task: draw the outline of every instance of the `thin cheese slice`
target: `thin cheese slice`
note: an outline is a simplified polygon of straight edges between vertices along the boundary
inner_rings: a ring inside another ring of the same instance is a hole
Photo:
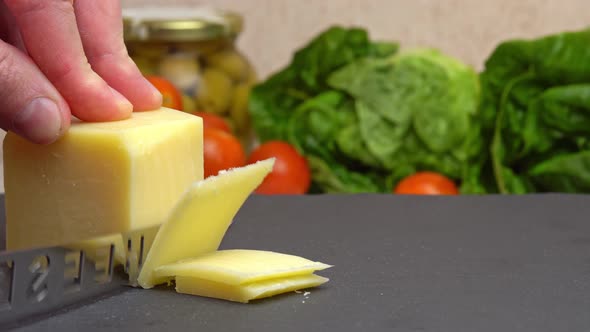
[[[154,276],[154,269],[164,265],[216,251],[235,215],[246,200],[272,170],[275,158],[223,172],[216,176],[194,183],[185,194],[179,203],[169,216],[166,222],[160,227],[140,272],[137,282],[142,288],[151,288],[158,284],[167,282],[169,278]]]
[[[281,278],[271,279],[243,285],[230,285],[219,282],[191,277],[186,277],[180,276],[176,278],[176,292],[181,293],[214,298],[237,302],[247,303],[252,300],[264,298],[293,291],[316,287],[328,281],[328,279],[323,277],[312,274]]]
[[[190,277],[219,282],[230,285],[237,285],[273,279],[304,275],[308,275],[316,271],[325,269],[332,266],[319,262],[315,262],[301,257],[269,251],[234,249],[213,252],[191,259],[159,267],[155,271],[155,275],[159,277],[171,277],[175,276]]]

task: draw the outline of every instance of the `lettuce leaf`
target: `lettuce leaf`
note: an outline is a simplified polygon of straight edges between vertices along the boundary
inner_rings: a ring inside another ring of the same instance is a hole
[[[478,154],[479,150],[472,152],[467,138],[471,133],[472,127],[476,127],[475,118],[478,111],[480,87],[477,74],[473,69],[446,55],[437,50],[421,48],[404,51],[385,59],[362,59],[342,68],[330,76],[328,82],[333,88],[345,91],[354,97],[360,136],[368,150],[379,163],[370,166],[381,168],[390,174],[390,181],[394,181],[413,172],[421,170],[437,171],[457,180],[461,179],[471,153]]]
[[[328,76],[335,70],[357,59],[370,56],[379,57],[389,56],[397,51],[397,43],[371,42],[366,31],[359,28],[344,28],[336,26],[328,29],[320,34],[307,45],[296,52],[291,62],[287,67],[271,76],[268,80],[252,88],[249,104],[249,109],[254,121],[253,126],[259,138],[263,141],[280,138],[286,140],[285,127],[293,111],[302,103],[329,89],[326,83]]]
[[[466,162],[480,145],[475,144],[467,139],[477,125],[472,121],[477,117],[480,89],[477,73],[470,67],[436,50],[424,48],[398,52],[398,44],[371,41],[364,30],[355,28],[347,29],[335,27],[326,30],[297,52],[288,66],[252,90],[250,101],[250,110],[256,132],[261,141],[280,139],[290,142],[307,158],[311,166],[314,188],[321,192],[391,192],[393,185],[401,178],[419,170],[437,171],[460,181],[465,172]]]
[[[470,172],[477,175],[482,187],[487,187],[485,192],[493,192],[519,194],[534,192],[579,192],[590,190],[590,168],[588,162],[588,140],[590,133],[590,29],[557,34],[531,40],[510,40],[499,45],[486,62],[485,70],[481,75],[483,94],[481,117],[482,135],[490,147],[489,152],[476,163],[472,163]],[[490,179],[490,171],[494,180],[492,186],[482,184],[484,178]],[[470,180],[474,183],[478,181],[474,175]]]
[[[333,72],[359,59],[389,57],[397,52],[399,44],[390,42],[371,41],[366,31],[359,28],[344,28],[336,26],[327,29],[295,53],[289,65],[252,89],[249,104],[249,109],[257,136],[263,142],[270,140],[284,140],[294,145],[309,160],[312,171],[313,187],[320,192],[382,192],[385,175],[363,164],[363,162],[373,162],[363,143],[354,140],[349,134],[359,129],[355,127],[357,120],[354,108],[354,102],[348,95],[329,86],[327,80]]]

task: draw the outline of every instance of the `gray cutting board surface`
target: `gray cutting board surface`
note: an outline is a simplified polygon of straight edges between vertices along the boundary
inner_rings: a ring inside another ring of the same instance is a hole
[[[122,288],[119,292],[81,304],[21,327],[17,331],[243,331],[438,331],[491,331],[590,331],[590,196],[540,195],[513,197],[492,196],[476,197],[408,197],[388,195],[322,195],[324,196],[278,197],[252,196],[238,214],[223,243],[222,248],[244,248],[269,250],[294,254],[336,266],[319,274],[332,280],[309,293],[293,293],[247,304],[240,304],[174,293],[172,288],[145,290]]]

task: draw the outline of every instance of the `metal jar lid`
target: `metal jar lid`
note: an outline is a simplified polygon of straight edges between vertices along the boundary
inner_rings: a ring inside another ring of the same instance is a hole
[[[209,9],[190,7],[185,8],[181,7],[148,7],[146,8],[127,8],[123,10],[124,37],[126,41],[149,41],[172,42],[208,41],[224,38],[232,38],[238,35],[243,29],[243,20],[241,16],[233,12]]]

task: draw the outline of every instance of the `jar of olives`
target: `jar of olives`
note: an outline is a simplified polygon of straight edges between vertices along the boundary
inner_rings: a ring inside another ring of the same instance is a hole
[[[236,47],[236,40],[243,28],[243,21],[241,16],[235,13],[224,11],[194,8],[128,8],[123,11],[125,41],[129,54],[145,76],[158,76],[167,80],[180,92],[181,102],[174,105],[181,105],[181,110],[188,112],[209,112],[224,117],[237,137],[248,147],[253,136],[249,120],[248,103],[250,89],[256,81],[255,71],[247,59]]]

